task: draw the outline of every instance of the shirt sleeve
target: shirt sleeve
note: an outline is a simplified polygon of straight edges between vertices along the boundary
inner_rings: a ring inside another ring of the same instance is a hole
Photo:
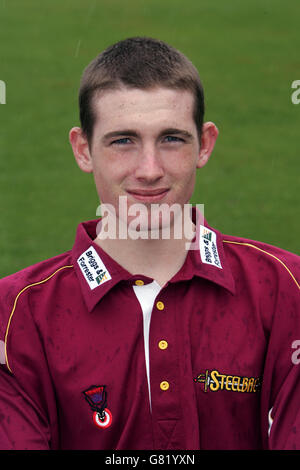
[[[55,447],[56,412],[55,397],[45,353],[43,349],[43,342],[36,324],[32,317],[27,292],[20,295],[16,304],[15,300],[19,294],[1,279],[0,286],[0,340],[4,350],[1,355],[0,378],[0,450],[47,450]]]
[[[300,449],[300,287],[299,283],[300,277],[300,267],[299,258],[295,256],[287,259],[273,287],[276,308],[269,333],[268,346],[264,369],[262,407],[265,430],[268,427],[267,438],[268,442],[266,448],[273,450],[291,450]]]
[[[15,377],[1,367],[0,370],[0,450],[49,450],[50,436],[49,427],[40,412],[37,405],[32,401]]]
[[[299,366],[294,366],[283,383],[273,406],[269,413],[269,449],[274,450],[300,450],[300,375]]]

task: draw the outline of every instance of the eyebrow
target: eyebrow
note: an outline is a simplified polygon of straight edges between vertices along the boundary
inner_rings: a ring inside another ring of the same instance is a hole
[[[124,136],[133,137],[138,137],[139,135],[136,131],[129,129],[125,129],[123,130],[113,131],[108,133],[103,136],[101,140],[105,142],[109,141],[111,138]],[[158,137],[161,137],[167,135],[181,135],[188,139],[188,140],[192,140],[194,138],[192,134],[189,132],[185,130],[176,128],[167,128],[163,130],[162,130]]]
[[[129,130],[124,129],[126,130],[122,130],[114,131],[110,132],[104,135],[101,140],[104,142],[105,142],[115,137],[126,136],[137,137],[138,135],[138,133],[132,130],[127,129]]]
[[[194,138],[192,134],[189,132],[185,130],[176,128],[166,128],[168,129],[164,129],[160,134],[160,136],[167,135],[181,135],[185,137],[190,140],[191,140]]]

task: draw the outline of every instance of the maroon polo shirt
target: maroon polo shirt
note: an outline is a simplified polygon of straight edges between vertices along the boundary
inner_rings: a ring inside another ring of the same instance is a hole
[[[131,275],[94,243],[97,220],[79,225],[74,246],[71,251],[29,267],[0,281],[0,449],[251,449],[300,449],[299,374],[300,350],[299,257],[281,249],[261,243],[224,235],[214,229],[198,227],[199,249],[188,251],[185,263],[177,274],[161,289],[153,280],[140,274]]]

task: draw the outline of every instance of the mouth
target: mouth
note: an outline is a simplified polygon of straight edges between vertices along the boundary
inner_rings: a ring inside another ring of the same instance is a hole
[[[168,192],[170,190],[167,188],[160,188],[153,190],[139,189],[127,190],[127,193],[131,195],[134,199],[145,202],[155,202],[160,200],[163,199]]]

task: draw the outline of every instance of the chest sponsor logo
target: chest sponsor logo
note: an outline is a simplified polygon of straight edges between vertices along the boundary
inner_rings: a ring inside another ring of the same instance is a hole
[[[111,425],[112,421],[112,415],[110,411],[107,407],[107,396],[106,385],[93,385],[86,389],[83,394],[93,413],[93,423],[99,428],[107,428]]]
[[[216,370],[207,370],[203,373],[200,373],[193,379],[195,383],[197,383],[201,385],[204,392],[210,391],[215,392],[223,390],[234,392],[245,393],[255,393],[259,391],[261,387],[261,377],[252,377],[233,375],[224,374]]]
[[[200,224],[200,241],[199,243],[201,259],[203,263],[215,266],[222,269],[221,261],[220,260],[217,247],[216,234],[215,232]]]
[[[77,262],[85,279],[92,290],[110,280],[111,278],[110,274],[100,257],[92,245],[84,252],[80,256],[77,260]]]

